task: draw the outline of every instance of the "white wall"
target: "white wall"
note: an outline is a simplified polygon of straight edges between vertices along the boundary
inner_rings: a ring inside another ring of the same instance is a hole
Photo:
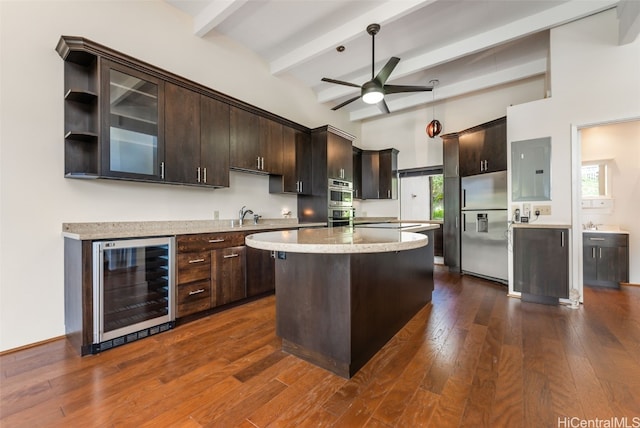
[[[579,231],[579,203],[576,188],[579,182],[579,173],[577,161],[579,154],[578,128],[598,123],[614,122],[640,116],[640,40],[621,46],[617,45],[618,23],[615,10],[609,10],[551,30],[551,98],[508,108],[508,141],[516,141],[550,136],[552,143],[551,183],[552,187],[552,215],[541,217],[539,223],[574,225],[574,231]],[[571,257],[571,286],[582,290],[582,244],[581,233],[573,233]],[[638,237],[632,238],[631,245],[638,245]],[[510,268],[510,282],[512,282],[512,272]]]
[[[593,127],[583,129],[580,134],[582,161],[610,160],[612,195],[614,206],[612,213],[599,213],[595,210],[582,210],[580,223],[584,224],[590,221],[597,224],[616,226],[623,230],[630,232],[630,283],[640,284],[640,223],[637,219],[640,208],[640,120]]]
[[[356,142],[357,147],[369,149],[395,148],[399,150],[398,159],[399,170],[420,167],[442,165],[442,141],[440,137],[429,138],[426,133],[426,126],[433,118],[434,108],[430,105],[424,107],[396,113],[363,122],[360,141]],[[443,125],[442,134],[457,132],[507,115],[508,106],[539,99],[544,96],[544,80],[542,76],[523,81],[439,102],[435,106],[435,116]],[[400,217],[400,200],[385,201],[367,200],[356,205],[357,215],[364,211],[370,216],[383,216]]]
[[[426,175],[420,176],[404,177],[399,180],[400,192],[400,201],[401,207],[400,218],[407,220],[426,220],[430,219],[431,205],[430,177]]]
[[[239,208],[244,204],[266,217],[279,217],[282,207],[296,212],[295,197],[268,195],[267,177],[232,172],[230,189],[212,190],[179,186],[99,180],[84,181],[64,179],[63,124],[63,62],[54,49],[61,34],[82,36],[242,100],[309,127],[330,124],[357,136],[361,125],[349,122],[346,113],[332,112],[327,106],[319,105],[311,91],[291,80],[271,76],[267,65],[246,50],[214,32],[203,39],[193,36],[191,19],[163,1],[0,1],[0,119],[0,352],[64,334],[63,281],[63,243],[60,224],[67,222],[211,219],[217,209],[222,219],[235,217]]]

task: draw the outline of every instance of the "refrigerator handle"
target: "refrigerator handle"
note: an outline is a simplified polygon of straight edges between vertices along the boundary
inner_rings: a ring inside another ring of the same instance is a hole
[[[465,208],[466,206],[466,189],[463,188],[462,195],[462,207]]]
[[[462,216],[462,222],[463,228],[463,232],[466,232],[466,213],[463,213]]]

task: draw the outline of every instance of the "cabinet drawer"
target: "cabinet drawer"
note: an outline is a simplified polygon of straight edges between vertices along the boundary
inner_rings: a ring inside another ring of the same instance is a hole
[[[177,317],[181,317],[208,309],[211,307],[211,285],[210,280],[207,280],[195,282],[183,285],[179,285],[177,288]]]
[[[593,233],[583,233],[583,245],[606,247],[628,247],[628,235],[626,234]]]
[[[209,279],[211,275],[211,254],[208,250],[204,252],[184,253],[177,255],[177,284],[183,284],[199,280]]]
[[[212,250],[216,249],[234,246],[244,245],[244,233],[240,232],[229,232],[225,233],[202,234],[188,235],[181,235],[177,236],[177,249],[178,253],[187,252]]]

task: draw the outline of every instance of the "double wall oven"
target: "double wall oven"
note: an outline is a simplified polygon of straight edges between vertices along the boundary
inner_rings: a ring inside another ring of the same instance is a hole
[[[352,182],[338,179],[329,179],[328,184],[328,224],[330,227],[345,226],[352,226],[354,214],[353,201],[353,186]]]

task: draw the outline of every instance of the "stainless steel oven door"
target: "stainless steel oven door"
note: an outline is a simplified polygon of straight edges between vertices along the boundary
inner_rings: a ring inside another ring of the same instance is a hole
[[[351,207],[353,202],[353,193],[351,190],[341,189],[335,189],[329,188],[329,207]]]
[[[353,221],[354,213],[355,209],[351,207],[345,208],[329,208],[328,213],[328,223],[329,227],[348,226],[353,226]]]

